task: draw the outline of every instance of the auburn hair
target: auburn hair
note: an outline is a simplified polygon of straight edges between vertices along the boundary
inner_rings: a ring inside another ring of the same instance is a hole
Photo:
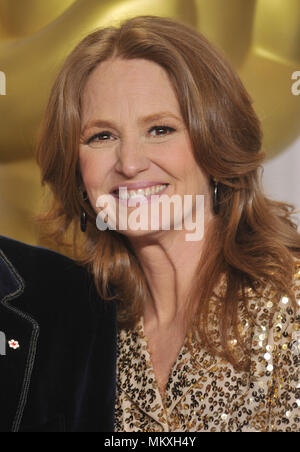
[[[222,356],[238,368],[247,368],[247,342],[238,334],[238,301],[242,298],[246,304],[246,288],[250,287],[257,291],[269,281],[279,293],[286,293],[294,299],[291,287],[295,266],[295,257],[300,258],[300,236],[292,216],[294,206],[266,198],[261,187],[261,164],[263,159],[261,126],[252,106],[252,101],[237,74],[226,61],[225,57],[210,44],[205,37],[191,27],[170,19],[151,16],[139,16],[126,21],[119,27],[110,27],[94,31],[82,40],[67,58],[54,83],[46,110],[37,147],[37,160],[41,170],[42,182],[50,187],[53,196],[48,211],[37,219],[52,226],[47,235],[57,243],[63,243],[70,230],[73,235],[72,247],[66,253],[77,250],[74,256],[93,273],[96,286],[102,299],[118,299],[119,327],[131,328],[142,313],[142,306],[149,294],[146,278],[128,239],[116,231],[99,231],[96,226],[96,213],[80,194],[82,183],[79,166],[79,147],[81,131],[81,106],[82,94],[89,75],[103,61],[117,57],[125,59],[146,59],[159,65],[166,71],[177,95],[182,115],[192,142],[196,162],[209,177],[218,181],[220,210],[207,234],[187,306],[187,312],[194,312],[189,318],[189,325],[197,330],[199,339],[211,352]],[[219,341],[214,340],[210,327],[210,302],[215,288],[223,276],[226,282],[219,309]],[[89,219],[86,234],[80,234],[79,219],[83,207],[86,211]],[[242,359],[235,355],[230,344],[232,330],[239,339]]]

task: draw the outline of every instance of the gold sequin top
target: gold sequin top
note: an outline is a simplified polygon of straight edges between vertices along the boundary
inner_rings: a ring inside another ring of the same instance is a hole
[[[236,371],[231,364],[221,358],[211,355],[195,341],[188,347],[191,336],[187,336],[170,373],[163,401],[159,392],[141,319],[132,331],[120,330],[118,336],[117,385],[115,408],[115,432],[194,432],[198,431],[221,432],[274,432],[278,431],[295,432],[300,431],[300,381],[299,374],[300,352],[300,308],[295,309],[287,296],[280,296],[267,284],[259,298],[249,289],[249,307],[246,314],[241,316],[244,331],[251,336],[250,371]],[[298,305],[300,306],[300,262],[294,280],[294,289]],[[236,340],[232,338],[232,347],[236,346]]]

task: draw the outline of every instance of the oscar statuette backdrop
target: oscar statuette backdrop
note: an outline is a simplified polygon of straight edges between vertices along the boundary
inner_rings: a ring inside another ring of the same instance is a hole
[[[88,33],[99,27],[114,25],[127,18],[138,15],[157,15],[171,17],[195,27],[217,46],[226,55],[241,77],[253,100],[255,109],[262,122],[264,137],[263,147],[268,157],[264,167],[264,183],[266,193],[271,197],[293,203],[300,210],[300,0],[46,0],[0,0],[0,235],[6,235],[31,244],[40,243],[33,217],[42,210],[46,195],[40,185],[39,171],[34,159],[34,150],[37,133],[50,88],[62,62],[75,45]]]

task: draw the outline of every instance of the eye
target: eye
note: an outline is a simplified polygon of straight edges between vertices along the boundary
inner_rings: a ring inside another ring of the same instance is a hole
[[[98,133],[89,138],[85,143],[86,144],[90,144],[99,142],[103,141],[107,141],[113,138],[113,136],[110,132],[106,131],[102,131],[104,132]]]
[[[163,136],[168,135],[175,131],[175,129],[171,127],[167,126],[153,126],[149,131],[149,133],[153,136]]]

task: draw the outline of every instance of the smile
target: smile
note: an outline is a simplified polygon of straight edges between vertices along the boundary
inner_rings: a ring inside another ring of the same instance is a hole
[[[149,199],[153,195],[162,193],[162,192],[167,188],[168,184],[162,184],[160,185],[155,185],[148,187],[144,188],[139,188],[135,190],[127,190],[127,187],[124,187],[120,186],[118,190],[113,191],[112,194],[116,197],[121,200],[126,200],[143,197]]]

